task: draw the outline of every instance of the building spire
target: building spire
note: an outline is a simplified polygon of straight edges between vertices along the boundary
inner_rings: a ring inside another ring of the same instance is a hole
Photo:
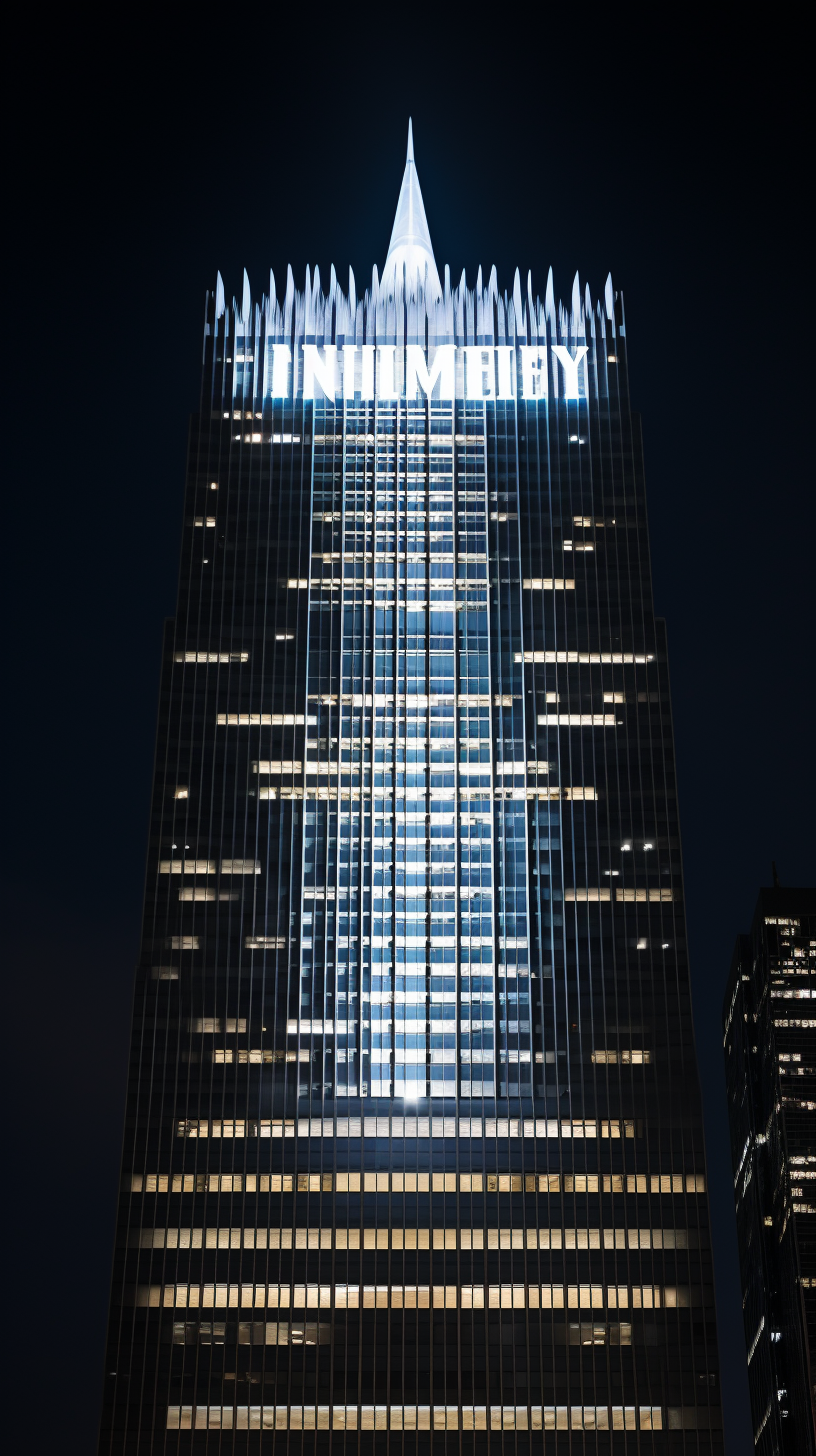
[[[427,267],[427,287],[429,295],[441,298],[442,291],[431,242],[414,159],[412,122],[409,118],[406,163],[387,257],[382,278],[383,285],[389,289],[395,288],[401,279],[404,265],[409,288],[415,284],[417,273],[424,288]]]

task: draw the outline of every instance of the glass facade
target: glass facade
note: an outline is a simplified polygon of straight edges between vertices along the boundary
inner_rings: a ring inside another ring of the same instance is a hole
[[[142,948],[138,970],[100,1452],[383,1449],[719,1452],[723,1449],[703,1137],[690,1005],[665,630],[653,614],[640,432],[628,398],[624,304],[609,282],[599,305],[575,283],[569,308],[496,282],[410,281],[407,266],[358,295],[309,274],[300,294],[289,271],[285,295],[227,304],[221,282],[206,303],[201,407],[191,426],[178,612],[166,629]],[[410,179],[399,246],[412,256]]]
[[[762,1456],[809,1456],[816,1451],[816,1374],[812,1364],[816,1343],[816,1007],[816,889],[762,889],[751,932],[737,940],[724,1006],[724,1044],[748,1376],[756,1450]]]

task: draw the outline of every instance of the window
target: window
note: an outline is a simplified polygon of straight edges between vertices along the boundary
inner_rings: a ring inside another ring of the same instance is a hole
[[[673,891],[668,888],[651,889],[615,888],[615,897],[618,901],[631,902],[669,903],[673,901]]]
[[[238,900],[240,896],[227,892],[218,892],[212,889],[200,888],[181,888],[178,893],[179,902],[218,902]]]
[[[268,1048],[242,1049],[235,1051],[231,1049],[216,1048],[213,1052],[213,1063],[217,1065],[240,1064],[258,1065],[308,1062],[310,1058],[308,1050],[281,1050]]]
[[[530,1309],[553,1310],[578,1309],[637,1309],[690,1308],[702,1304],[702,1290],[671,1286],[553,1285],[498,1284],[480,1285],[438,1285],[254,1284],[233,1285],[225,1284],[136,1285],[131,1297],[136,1308],[215,1309],[220,1308],[285,1309],[353,1309],[380,1308],[403,1309]]]
[[[563,650],[532,650],[514,653],[514,661],[518,663],[542,663],[556,665],[644,665],[654,661],[654,654],[583,652]]]
[[[539,726],[556,727],[617,727],[617,720],[614,715],[604,714],[578,713],[552,713],[538,715],[538,722]]]
[[[249,652],[190,651],[175,652],[173,660],[177,663],[205,665],[237,663],[246,663],[249,659]]]
[[[203,1034],[215,1034],[219,1033],[236,1034],[245,1034],[247,1029],[247,1019],[231,1017],[199,1017],[190,1019],[190,1028],[192,1032]]]
[[[173,1343],[177,1345],[191,1344],[222,1345],[235,1342],[239,1345],[313,1345],[330,1343],[331,1326],[327,1323],[305,1322],[276,1322],[270,1323],[241,1321],[236,1325],[230,1325],[229,1333],[226,1321],[198,1321],[173,1324]]]
[[[592,1062],[596,1064],[620,1065],[647,1065],[651,1063],[651,1052],[647,1050],[631,1049],[623,1049],[619,1050],[597,1050],[592,1052],[591,1057]]]
[[[166,874],[208,875],[216,873],[216,861],[195,859],[173,859],[160,861],[159,868],[159,874]]]
[[[520,1430],[662,1430],[664,1426],[662,1407],[550,1406],[454,1406],[390,1405],[366,1406],[318,1405],[306,1406],[269,1404],[250,1406],[181,1405],[168,1407],[167,1430],[180,1430],[354,1430],[432,1431],[440,1430],[485,1431]],[[702,1411],[669,1413],[670,1418],[675,1415],[709,1415]]]
[[[519,1250],[523,1249],[562,1250],[686,1249],[697,1246],[697,1231],[642,1228],[565,1228],[408,1228],[260,1227],[174,1227],[164,1228],[149,1227],[133,1232],[130,1237],[131,1247],[158,1249],[245,1249],[429,1250]],[[277,1186],[275,1191],[326,1191],[299,1187],[290,1177],[283,1188]],[[251,1191],[269,1191],[269,1177],[261,1177],[262,1188],[257,1182],[257,1175],[248,1175],[254,1180]]]
[[[219,713],[216,720],[218,726],[303,726],[305,722],[305,715],[296,713]]]
[[[575,590],[575,579],[530,578],[523,580],[523,588],[531,590]]]

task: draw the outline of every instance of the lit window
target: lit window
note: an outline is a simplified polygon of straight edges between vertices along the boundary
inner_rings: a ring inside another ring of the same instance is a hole
[[[300,1309],[315,1305],[327,1309],[389,1308],[396,1309],[446,1308],[477,1309],[641,1309],[688,1308],[700,1303],[702,1291],[680,1286],[619,1286],[598,1284],[525,1286],[521,1284],[460,1285],[343,1285],[270,1285],[240,1286],[236,1293],[252,1294],[251,1306],[255,1308]],[[134,1301],[137,1307],[196,1308],[209,1309],[236,1305],[227,1285],[178,1285],[136,1286]]]
[[[575,581],[571,579],[532,578],[523,580],[523,586],[526,589],[537,590],[575,590]],[[516,660],[521,660],[518,656]]]
[[[308,589],[309,582],[307,578],[290,578],[287,583],[288,588],[293,589]]]
[[[404,1251],[440,1249],[469,1251],[538,1249],[547,1250],[682,1250],[699,1246],[696,1233],[680,1229],[622,1228],[432,1228],[338,1228],[317,1226],[288,1228],[259,1226],[158,1228],[151,1226],[131,1233],[130,1246],[154,1249],[315,1249]],[[253,1186],[246,1191],[262,1191],[269,1188],[269,1178],[261,1175],[262,1188],[258,1188],[258,1175],[249,1175]],[[284,1178],[284,1191],[295,1191],[292,1177]],[[216,1052],[213,1059],[233,1054]]]
[[[564,650],[532,650],[514,653],[514,661],[518,663],[542,663],[556,665],[644,665],[654,661],[654,654],[589,652]]]
[[[238,1174],[234,1173],[172,1174],[135,1174],[127,1181],[131,1192],[138,1193],[203,1191],[238,1192],[334,1191],[342,1193],[361,1192],[361,1173],[329,1174]],[[622,1194],[663,1193],[706,1193],[705,1176],[700,1174],[552,1174],[524,1175],[525,1191]],[[366,1191],[429,1192],[429,1174],[393,1174],[391,1186],[387,1174],[366,1174]],[[651,1231],[652,1247],[679,1248],[696,1247],[696,1234],[689,1235],[685,1230]],[[639,1238],[641,1247],[649,1247],[645,1231],[604,1230],[604,1247],[626,1247],[619,1240]],[[460,1192],[482,1191],[482,1175],[460,1175]],[[277,1136],[292,1135],[295,1126],[290,1119],[271,1123],[271,1132]],[[560,1241],[561,1231],[541,1230],[538,1237],[554,1240],[557,1232]],[[541,1243],[541,1247],[562,1247],[561,1242]],[[404,1230],[403,1237],[408,1240],[418,1231]],[[185,1123],[179,1123],[179,1136],[184,1136]],[[405,1248],[418,1247],[406,1241]],[[433,1191],[445,1191],[441,1185]],[[508,1188],[490,1191],[514,1191]]]
[[[175,653],[173,660],[178,663],[205,665],[237,663],[246,663],[249,659],[249,652],[187,651]]]
[[[178,800],[183,800],[188,798],[189,794],[188,788],[183,786],[176,786],[173,797]]]
[[[217,892],[211,889],[190,887],[180,889],[178,897],[180,902],[202,902],[209,903],[216,902],[231,901],[239,899],[239,895],[226,892]]]
[[[603,697],[603,701],[606,703],[625,703],[626,699],[625,693],[621,692],[604,692]]]
[[[538,714],[538,726],[555,727],[612,727],[617,726],[617,720],[614,714],[554,713],[556,714]]]
[[[673,892],[670,888],[647,889],[623,888],[618,887],[615,892],[616,900],[626,902],[671,903],[674,898]]]
[[[191,1019],[190,1024],[191,1031],[203,1034],[216,1034],[220,1033],[235,1034],[245,1034],[247,1029],[247,1018],[225,1017],[200,1017]]]
[[[215,861],[196,859],[173,859],[160,861],[159,870],[160,874],[171,874],[204,875],[216,873],[216,865]]]
[[[169,1405],[166,1424],[168,1430],[202,1430],[377,1431],[415,1432],[420,1431],[591,1431],[628,1430],[663,1431],[665,1415],[661,1406],[572,1406],[398,1405],[190,1405]],[[160,1305],[159,1286],[153,1286],[143,1303]],[[673,1429],[684,1412],[673,1408],[668,1411],[668,1423]],[[630,1331],[629,1340],[620,1339],[617,1343],[631,1343],[631,1326],[612,1326]],[[234,1303],[241,1292],[240,1286],[233,1286]],[[260,1336],[251,1343],[271,1343]],[[184,1343],[187,1336],[178,1335],[178,1343]],[[174,1329],[184,1330],[182,1324],[174,1324]],[[426,1299],[420,1307],[429,1307]],[[261,1330],[273,1327],[258,1325]]]
[[[218,726],[303,726],[305,722],[305,715],[294,713],[219,713],[216,720]]]
[[[221,873],[225,875],[257,875],[261,873],[261,863],[255,860],[233,859],[223,859],[221,863]]]
[[[647,1050],[635,1049],[621,1049],[619,1050],[597,1050],[592,1052],[591,1059],[593,1063],[601,1065],[649,1065],[651,1061],[651,1052]]]
[[[311,1059],[308,1050],[283,1050],[264,1048],[238,1049],[237,1051],[231,1049],[217,1048],[213,1052],[213,1063],[217,1065],[240,1064],[258,1065],[307,1062]]]

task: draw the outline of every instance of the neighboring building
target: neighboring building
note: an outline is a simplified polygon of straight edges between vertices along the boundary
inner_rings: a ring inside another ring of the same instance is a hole
[[[816,1350],[816,889],[761,889],[751,933],[737,939],[724,1005],[724,1047],[749,1384],[756,1449],[760,1456],[782,1453],[803,1456],[816,1451],[813,1354]]]
[[[478,275],[475,292],[436,271],[410,145],[388,261],[363,296],[308,274],[300,295],[289,271],[284,295],[227,305],[221,280],[206,306],[201,407],[191,426],[178,613],[166,630],[141,960],[138,965],[101,1452],[247,1450],[246,1430],[266,1429],[281,1450],[512,1450],[721,1452],[722,1439],[703,1133],[691,1014],[665,628],[653,612],[640,428],[629,402],[623,301],[608,282],[600,304],[575,282],[568,308],[516,281],[511,296]],[[671,347],[656,327],[641,352]]]

